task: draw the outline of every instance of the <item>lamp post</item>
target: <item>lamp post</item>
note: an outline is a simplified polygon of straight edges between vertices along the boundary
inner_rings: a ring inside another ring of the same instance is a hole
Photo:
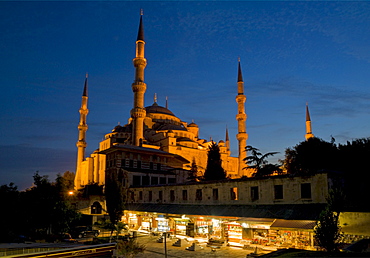
[[[165,258],[167,258],[167,248],[166,241],[168,233],[166,230],[164,233],[163,231],[164,243],[164,248]]]

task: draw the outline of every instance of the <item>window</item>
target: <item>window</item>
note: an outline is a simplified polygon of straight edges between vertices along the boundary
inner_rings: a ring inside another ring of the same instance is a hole
[[[168,184],[172,184],[176,183],[176,178],[168,178]]]
[[[196,192],[195,200],[202,200],[202,189],[197,189]]]
[[[175,201],[175,191],[174,190],[170,190],[170,201],[173,201],[171,202]]]
[[[132,168],[134,167],[134,160],[130,159],[129,162],[129,167]]]
[[[160,180],[160,184],[166,184],[166,177],[160,177],[159,180]]]
[[[301,186],[301,198],[309,198],[307,199],[311,198],[311,184],[309,183],[302,183]]]
[[[158,185],[158,177],[151,177],[151,185]]]
[[[134,175],[133,178],[133,185],[134,185],[136,186],[141,185],[141,176]]]
[[[213,195],[212,193],[213,199],[214,200],[218,200],[219,196],[218,198],[218,189],[213,189],[212,191]]]
[[[159,191],[159,193],[158,197],[160,201],[163,200],[163,191]]]
[[[158,163],[156,165],[156,170],[161,170],[161,165],[162,164]]]
[[[258,186],[253,186],[255,187],[251,187],[251,200],[254,201],[259,199]]]
[[[139,200],[143,200],[143,192],[141,191],[139,191]]]
[[[102,212],[102,207],[100,203],[98,202],[94,202],[92,206],[91,207],[91,214],[101,214]]]
[[[142,179],[142,185],[149,185],[150,179],[150,177],[148,176],[143,176]]]
[[[150,162],[149,165],[149,169],[152,170],[153,170],[154,166],[153,162]]]
[[[230,188],[230,196],[231,200],[238,200],[238,191],[237,187],[232,187],[234,188]]]
[[[134,192],[131,192],[131,200],[134,201],[135,201],[135,196]]]
[[[187,190],[183,190],[182,193],[182,199],[184,200],[188,200]]]
[[[149,191],[149,196],[148,197],[149,201],[152,201],[152,196],[153,198],[152,191]]]
[[[142,165],[141,161],[142,160],[137,160],[137,168],[141,169],[141,163]]]
[[[274,198],[277,199],[283,199],[283,185],[274,185]]]

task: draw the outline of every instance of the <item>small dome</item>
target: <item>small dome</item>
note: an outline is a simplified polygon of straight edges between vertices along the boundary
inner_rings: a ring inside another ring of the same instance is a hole
[[[188,127],[198,127],[198,125],[193,122],[189,124]]]
[[[117,127],[116,125],[112,131],[113,133],[126,132],[130,132],[131,128],[130,130],[130,125],[120,126],[122,125],[117,125]]]
[[[118,132],[122,130],[122,126],[121,125],[117,125],[117,127],[116,125],[112,131],[113,132]]]

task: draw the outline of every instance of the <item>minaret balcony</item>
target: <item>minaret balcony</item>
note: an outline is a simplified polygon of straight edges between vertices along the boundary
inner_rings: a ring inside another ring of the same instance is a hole
[[[138,67],[141,66],[146,67],[147,63],[147,60],[145,58],[139,57],[137,57],[133,59],[133,63],[134,67]]]
[[[78,130],[87,131],[88,128],[87,124],[79,124],[78,126]]]
[[[245,132],[241,132],[237,134],[236,137],[238,141],[247,140],[248,138],[248,134]]]
[[[239,104],[244,104],[246,100],[246,96],[244,95],[237,95],[236,98],[236,102]]]
[[[244,113],[241,113],[236,115],[236,120],[239,121],[246,121],[247,117],[248,116]]]
[[[77,141],[76,145],[78,148],[83,147],[81,148],[86,148],[87,147],[87,143],[85,141],[81,140],[80,140],[78,141]]]
[[[138,81],[136,81],[132,84],[132,88],[133,92],[145,92],[146,90],[146,84],[144,82]]]
[[[145,108],[144,108],[137,107],[133,108],[130,112],[132,118],[145,118],[146,116],[146,112]]]

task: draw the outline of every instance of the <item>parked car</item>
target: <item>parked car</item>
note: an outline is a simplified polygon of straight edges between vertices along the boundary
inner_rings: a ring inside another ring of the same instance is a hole
[[[97,237],[100,233],[100,230],[95,230],[90,226],[78,226],[72,230],[72,236],[75,238],[93,237]]]

